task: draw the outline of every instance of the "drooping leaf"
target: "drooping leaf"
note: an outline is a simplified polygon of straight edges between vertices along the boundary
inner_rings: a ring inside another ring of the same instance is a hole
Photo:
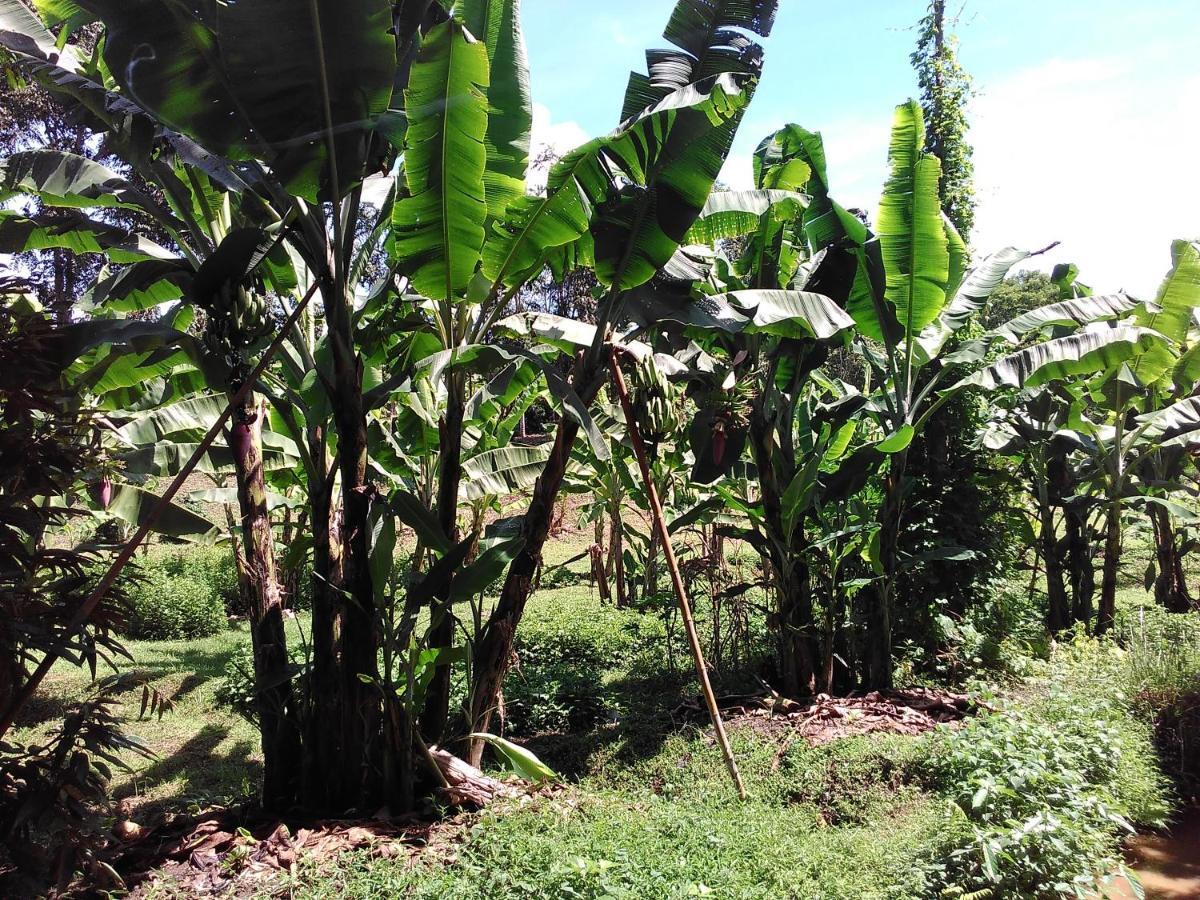
[[[830,299],[820,294],[804,291],[760,290],[735,291],[719,296],[750,317],[745,329],[750,332],[762,332],[784,337],[827,339],[854,325],[853,319]]]
[[[756,76],[762,67],[762,48],[744,36],[747,31],[767,38],[772,30],[779,0],[679,0],[673,10],[663,35],[674,47],[647,51],[647,74],[631,73],[621,113],[621,120],[627,120],[660,101],[670,93],[712,75],[724,72]]]
[[[29,216],[10,210],[0,210],[0,253],[19,253],[28,251],[61,248],[76,254],[102,254],[115,263],[128,263],[153,259],[170,259],[174,255],[149,239],[120,227],[90,219],[83,215],[62,211],[54,215],[41,214]]]
[[[463,479],[459,491],[460,500],[471,501],[490,494],[502,496],[518,492],[532,485],[540,475],[549,456],[549,446],[524,446],[512,445],[486,451],[463,461],[462,468]]]
[[[537,756],[527,749],[495,735],[487,733],[470,733],[470,738],[484,741],[493,747],[514,773],[525,779],[536,783],[559,780],[559,776],[551,769],[539,760]]]
[[[392,510],[402,523],[411,527],[426,546],[441,554],[446,554],[451,550],[452,544],[442,529],[436,516],[419,498],[407,491],[397,491],[390,497]]]
[[[978,386],[988,390],[1004,385],[1021,388],[1033,387],[1063,378],[1109,370],[1153,348],[1162,346],[1165,339],[1154,331],[1130,326],[1096,327],[1066,337],[1044,342],[1007,356],[960,382],[960,386]]]
[[[46,205],[73,208],[105,207],[162,212],[153,200],[134,185],[101,164],[82,156],[57,150],[32,150],[10,154],[0,166],[0,199],[23,193],[37,195]]]
[[[1030,310],[995,329],[994,333],[1012,343],[1018,343],[1031,333],[1039,329],[1054,326],[1081,325],[1122,317],[1138,306],[1138,300],[1127,294],[1120,292],[1114,294],[1091,296],[1065,300]]]
[[[158,519],[153,529],[157,533],[185,541],[210,543],[220,535],[220,529],[217,524],[182,506],[172,502],[165,509]],[[132,526],[138,527],[148,521],[151,513],[160,498],[139,487],[129,484],[119,483],[113,485],[109,502],[104,512]]]

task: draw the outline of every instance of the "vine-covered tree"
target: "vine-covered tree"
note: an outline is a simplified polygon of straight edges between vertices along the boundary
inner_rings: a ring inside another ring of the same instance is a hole
[[[943,210],[964,240],[969,242],[975,218],[974,166],[972,160],[972,148],[967,139],[969,127],[965,107],[973,92],[971,77],[958,62],[956,38],[947,34],[945,0],[931,0],[926,16],[918,24],[917,48],[910,57],[916,71],[927,128],[925,151],[941,159],[942,167],[939,189]]]

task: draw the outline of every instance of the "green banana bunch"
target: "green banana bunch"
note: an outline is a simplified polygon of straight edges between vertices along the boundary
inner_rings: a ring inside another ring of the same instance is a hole
[[[654,363],[652,355],[638,361],[631,374],[631,399],[639,431],[647,442],[656,445],[677,432],[680,426],[678,409],[680,397],[678,389],[670,383]]]

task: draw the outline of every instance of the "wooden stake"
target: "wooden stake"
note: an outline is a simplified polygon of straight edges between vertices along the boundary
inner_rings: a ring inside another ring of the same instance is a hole
[[[740,799],[745,800],[747,795],[727,737],[710,681],[685,588],[669,536],[660,500],[653,482],[645,447],[640,435],[619,361],[619,347],[610,344],[610,359],[613,382],[625,417],[627,429],[644,482],[649,500],[651,516],[668,567],[704,697],[726,765]]]
[[[317,290],[319,282],[315,281],[292,312],[258,363],[236,393],[222,414],[209,430],[186,463],[151,510],[145,521],[118,555],[96,587],[81,605],[65,630],[65,640],[86,623],[162,514],[218,436],[234,410],[241,405],[282,344],[286,336],[296,324],[301,313]],[[0,739],[7,733],[23,706],[30,699],[61,654],[61,645],[48,651],[27,682],[12,700],[0,721]]]

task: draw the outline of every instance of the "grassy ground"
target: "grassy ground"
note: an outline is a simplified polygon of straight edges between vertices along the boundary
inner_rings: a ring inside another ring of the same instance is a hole
[[[508,689],[517,726],[529,730],[528,744],[568,779],[568,787],[527,802],[460,818],[431,849],[411,860],[377,859],[358,852],[321,865],[303,861],[290,877],[261,888],[263,895],[446,898],[473,897],[754,897],[869,898],[931,896],[942,882],[939,868],[957,850],[964,872],[974,864],[973,828],[990,829],[993,823],[968,821],[929,768],[944,737],[875,736],[843,739],[821,749],[736,727],[731,735],[751,796],[745,804],[734,798],[719,752],[706,731],[672,718],[674,705],[696,691],[686,656],[668,664],[662,619],[602,607],[584,578],[585,562],[555,568],[587,546],[587,535],[568,532],[549,544],[543,584],[527,612],[525,656]],[[227,661],[250,638],[243,624],[210,638],[183,642],[128,642],[138,676],[174,703],[165,717],[139,719],[141,688],[133,685],[123,696],[122,713],[157,758],[131,761],[135,771],[118,777],[115,790],[142,824],[152,824],[163,812],[197,810],[251,798],[261,770],[254,728],[215,700]],[[1026,677],[1002,687],[1012,715],[1032,715],[1032,743],[1074,727],[1068,720],[1089,698],[1106,697],[1098,726],[1112,742],[1108,779],[1089,795],[1136,822],[1163,817],[1166,793],[1155,768],[1148,728],[1121,706],[1129,667],[1108,649],[1064,648],[1059,663],[1028,662]],[[87,674],[60,663],[15,737],[27,741],[51,727],[64,702],[87,692]],[[569,718],[579,711],[545,702],[546,685],[560,692],[571,677],[604,700],[584,723]],[[1087,833],[1102,844],[1097,860],[1115,847],[1116,827]],[[1132,586],[1122,592],[1121,607],[1132,608],[1146,596]],[[148,896],[188,896],[180,887],[159,883]],[[570,726],[555,733],[534,727],[557,716]],[[303,615],[288,625],[297,642],[307,628]],[[1019,890],[994,896],[1036,896]],[[731,675],[725,687],[746,686]]]

